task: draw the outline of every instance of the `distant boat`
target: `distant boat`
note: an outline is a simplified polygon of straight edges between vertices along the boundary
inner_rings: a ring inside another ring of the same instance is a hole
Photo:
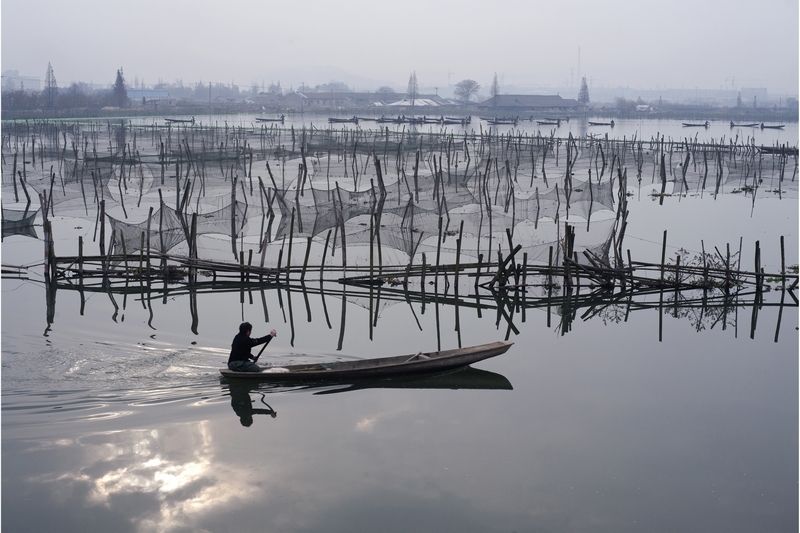
[[[760,124],[758,123],[735,124],[733,121],[730,121],[730,126],[731,128],[738,127],[759,127]]]
[[[443,124],[461,124],[463,125],[470,124],[471,120],[471,115],[466,117],[443,117]]]
[[[780,125],[766,125],[762,122],[760,126],[762,130],[765,129],[782,129],[786,126],[782,124]]]
[[[687,123],[685,122],[681,124],[685,127],[699,127],[708,128],[709,126],[709,122],[705,120],[705,123]]]
[[[485,121],[491,125],[504,125],[508,124],[516,126],[518,122],[518,118],[496,117],[491,117],[487,118],[481,117],[481,119]]]
[[[190,119],[181,119],[167,118],[164,120],[168,123],[189,123],[194,124],[195,122],[195,118],[193,117]]]
[[[615,125],[614,119],[609,122],[594,122],[590,121],[587,123],[591,126],[609,126],[613,128]]]
[[[282,125],[284,122],[284,115],[282,115],[278,118],[268,118],[256,117],[255,121],[262,122],[280,122]]]
[[[536,121],[538,125],[553,125],[560,126],[560,120],[555,120],[555,121],[545,119],[547,120],[538,120]]]
[[[792,147],[785,145],[780,145],[776,146],[763,146],[759,147],[759,152],[766,154],[773,154],[798,155],[798,146]]]
[[[545,120],[552,121],[560,122],[563,121],[569,122],[569,117],[560,118],[558,117],[545,117]]]
[[[329,123],[353,123],[357,125],[359,121],[358,117],[354,116],[353,117],[347,118],[329,117],[328,120]]]

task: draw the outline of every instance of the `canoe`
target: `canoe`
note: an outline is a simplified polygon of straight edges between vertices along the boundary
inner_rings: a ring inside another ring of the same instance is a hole
[[[517,125],[518,121],[518,118],[494,117],[489,117],[485,118],[483,117],[479,117],[491,125]]]
[[[685,127],[699,127],[708,128],[709,126],[709,122],[707,121],[704,123],[687,123],[685,122],[681,124]]]
[[[589,120],[588,125],[593,126],[609,126],[613,128],[615,126],[615,122],[613,120],[609,122],[594,122],[590,121]]]
[[[356,379],[398,376],[431,372],[437,372],[466,366],[482,360],[504,354],[514,343],[509,341],[499,341],[491,343],[456,349],[379,358],[316,364],[305,364],[267,367],[260,372],[238,372],[223,368],[218,371],[227,378],[248,379],[282,382],[297,381],[339,381],[347,379]]]
[[[342,118],[332,117],[328,118],[328,122],[331,123],[351,123],[358,124],[359,119],[357,118],[359,117],[353,116],[355,117],[347,118]]]
[[[258,117],[255,118],[256,121],[261,122],[279,122],[283,124],[284,122],[284,115],[282,115],[278,118]]]
[[[748,127],[755,128],[753,127],[758,127],[761,125],[758,123],[752,123],[736,124],[732,121],[730,122],[730,126],[731,128],[738,127]]]
[[[170,123],[186,123],[195,124],[195,120],[193,116],[192,119],[184,119],[164,118],[165,122]]]
[[[759,152],[766,154],[773,154],[798,155],[798,147],[792,147],[785,145],[780,146],[763,146],[759,147]]]
[[[780,125],[766,125],[763,123],[761,123],[761,129],[782,129],[786,126],[782,124]]]

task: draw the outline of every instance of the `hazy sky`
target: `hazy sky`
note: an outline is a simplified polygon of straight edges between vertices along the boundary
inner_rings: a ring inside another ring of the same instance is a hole
[[[79,0],[36,2],[25,0],[2,0],[2,69],[43,78],[50,61],[60,87],[75,81],[113,84],[116,70],[122,66],[129,85],[137,78],[150,85],[160,80],[193,84],[198,81],[233,82],[243,87],[279,80],[283,87],[323,83],[336,79],[367,91],[384,82],[404,91],[410,72],[415,69],[420,86],[444,87],[469,77],[488,87],[495,71],[503,85],[578,87],[578,70],[594,87],[673,88],[767,87],[772,94],[798,92],[798,0],[680,0],[648,2],[625,0],[496,1],[492,2],[415,0],[374,1],[233,0],[229,2],[198,0]],[[305,67],[333,67],[315,72]]]

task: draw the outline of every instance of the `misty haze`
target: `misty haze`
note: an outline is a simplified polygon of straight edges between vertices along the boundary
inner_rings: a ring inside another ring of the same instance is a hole
[[[417,2],[101,2],[93,0],[41,5],[7,0],[2,3],[2,79],[0,163],[2,195],[2,514],[4,530],[82,532],[301,531],[594,531],[798,531],[798,2],[730,2]]]

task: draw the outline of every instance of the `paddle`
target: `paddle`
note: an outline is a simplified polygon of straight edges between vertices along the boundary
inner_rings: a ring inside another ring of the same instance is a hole
[[[263,352],[267,346],[269,342],[265,342],[263,346],[256,357],[254,358],[254,362],[257,362]],[[275,330],[271,330],[273,331],[269,334],[274,338],[277,336]]]

